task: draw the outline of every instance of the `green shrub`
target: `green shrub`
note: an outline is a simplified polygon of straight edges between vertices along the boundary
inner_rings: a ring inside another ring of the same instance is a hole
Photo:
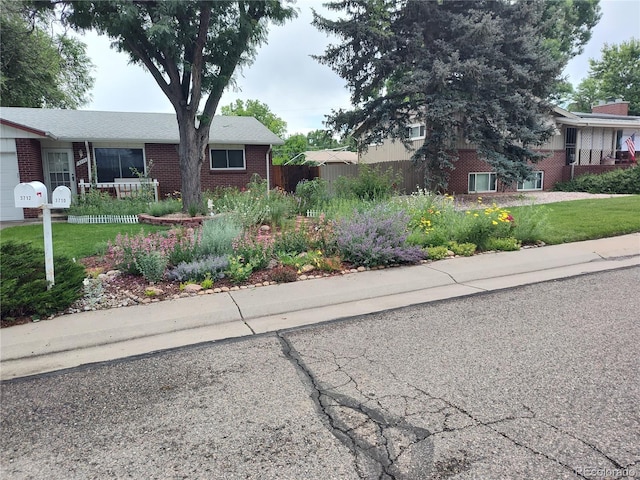
[[[528,244],[532,244],[541,239],[545,234],[548,228],[548,215],[549,211],[547,207],[543,205],[539,206],[530,205],[528,206],[518,207],[515,211],[515,219],[513,228],[509,235],[515,238],[522,243]]]
[[[212,278],[210,273],[205,274],[205,278],[201,283],[201,287],[206,290],[212,288],[214,284],[214,280]]]
[[[275,252],[282,253],[287,253],[295,255],[305,252],[311,248],[309,237],[304,227],[300,224],[296,224],[294,227],[283,229],[280,233],[275,236],[273,247]]]
[[[227,274],[230,279],[235,283],[242,283],[246,281],[254,270],[254,266],[249,262],[245,262],[242,257],[235,256],[229,258],[229,265],[227,270]]]
[[[233,243],[233,255],[240,257],[252,265],[256,269],[261,269],[266,268],[272,255],[273,251],[272,241],[268,236],[264,236],[259,229],[258,231],[249,231],[235,239]]]
[[[370,201],[387,199],[392,195],[401,179],[400,174],[394,175],[391,167],[384,172],[379,168],[365,164],[361,164],[358,169],[358,173],[357,177],[339,177],[335,184],[336,195],[345,198],[354,197]]]
[[[216,256],[221,256],[233,253],[233,242],[242,232],[242,228],[237,221],[232,215],[224,215],[222,217],[204,221],[201,228],[200,239],[195,249],[195,257]]]
[[[328,185],[325,179],[317,178],[312,180],[303,180],[296,185],[295,196],[298,201],[297,211],[304,216],[308,210],[317,210],[322,209],[323,205],[328,202],[329,198]]]
[[[443,246],[435,246],[427,248],[427,258],[434,260],[440,260],[444,258],[448,257],[449,248]]]
[[[136,255],[134,261],[137,269],[148,282],[155,283],[161,281],[168,263],[167,258],[158,251],[151,251],[149,252],[141,252]]]
[[[509,211],[494,205],[483,210],[471,211],[466,211],[464,217],[460,216],[460,221],[455,223],[452,233],[452,240],[461,243],[472,243],[476,245],[478,249],[482,251],[487,250],[487,243],[491,237],[495,237],[499,238],[511,236],[515,226],[514,219]]]
[[[637,165],[631,168],[614,170],[601,174],[587,174],[577,177],[570,181],[556,183],[554,189],[560,191],[568,191],[613,194],[640,194],[640,169]]]
[[[83,195],[76,196],[67,212],[70,215],[135,215],[149,211],[149,201],[147,195],[142,195],[119,199],[112,197],[107,193],[96,188],[91,188]]]
[[[448,242],[449,249],[454,252],[454,254],[462,256],[471,256],[476,252],[477,246],[473,243],[459,243],[455,241]]]
[[[520,249],[521,245],[520,241],[513,237],[509,237],[507,238],[492,238],[488,240],[487,247],[489,250],[508,251],[515,251]]]
[[[296,201],[294,197],[284,192],[276,190],[271,191],[266,200],[267,202],[267,213],[265,217],[265,222],[272,226],[282,227],[286,221],[296,210]]]
[[[85,272],[82,266],[65,257],[55,256],[54,261],[55,285],[48,291],[45,270],[44,253],[29,244],[21,244],[13,242],[7,242],[0,245],[0,309],[2,318],[36,314],[41,315],[47,315],[62,311],[69,307],[75,301],[82,297]]]
[[[148,211],[149,214],[155,217],[161,217],[170,214],[180,212],[182,209],[182,201],[175,199],[168,199],[158,202],[154,202],[149,204]]]

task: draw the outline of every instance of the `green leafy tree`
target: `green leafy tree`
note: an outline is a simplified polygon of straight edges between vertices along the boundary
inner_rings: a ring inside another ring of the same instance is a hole
[[[333,137],[333,133],[331,130],[327,130],[317,129],[307,133],[307,142],[310,149],[317,150],[331,149],[340,147],[338,140]]]
[[[591,112],[591,107],[595,104],[602,98],[597,81],[593,77],[589,77],[582,80],[572,95],[571,98],[572,103],[568,107],[570,111],[579,112]]]
[[[307,136],[300,134],[293,134],[286,139],[284,145],[274,147],[274,158],[273,162],[275,165],[290,164],[303,164],[305,159],[303,153],[308,150]]]
[[[62,18],[65,23],[80,31],[92,29],[111,38],[116,49],[127,54],[132,62],[143,66],[148,70],[175,109],[180,137],[178,152],[182,185],[182,198],[185,211],[200,207],[202,198],[200,179],[201,168],[209,140],[209,128],[224,90],[232,82],[237,69],[250,63],[256,55],[256,48],[266,40],[269,22],[280,24],[297,15],[294,9],[277,0],[251,1],[179,0],[153,1],[103,0],[85,1],[75,0],[49,0],[48,6],[63,5]]]
[[[556,57],[562,59],[566,62],[571,58],[582,53],[584,47],[591,38],[592,30],[601,18],[601,12],[598,0],[545,0],[542,17],[543,34],[547,48],[551,50]]]
[[[597,93],[594,95],[596,100],[605,100],[609,98],[622,98],[629,102],[629,115],[640,115],[640,40],[633,38],[618,45],[611,45],[605,44],[601,50],[601,60],[590,59],[590,68],[587,80],[593,80],[594,87]]]
[[[333,135],[333,130],[319,129],[309,132],[307,135],[307,142],[310,150],[317,150],[332,149],[345,148],[350,151],[356,151],[357,147],[355,139],[348,135],[337,140]]]
[[[529,162],[535,162],[543,156],[534,149],[552,136],[553,128],[548,121],[550,106],[544,99],[548,98],[564,64],[563,60],[548,50],[545,35],[547,26],[543,22],[544,2],[537,0],[514,2],[503,0],[472,2],[457,0],[427,1],[395,0],[345,0],[329,4],[328,8],[342,13],[344,18],[333,20],[314,14],[314,26],[341,39],[339,44],[330,46],[318,60],[334,69],[349,85],[354,110],[333,112],[327,124],[338,131],[354,134],[364,146],[391,136],[410,147],[407,125],[418,122],[426,125],[427,137],[413,154],[414,161],[426,162],[427,182],[431,188],[446,188],[448,175],[457,159],[457,141],[464,140],[476,145],[478,155],[489,163],[507,184],[527,177],[531,170]]]
[[[592,30],[601,18],[601,12],[598,0],[545,0],[542,18],[543,32],[546,48],[559,60],[565,64],[573,57],[582,53],[585,45],[591,38]],[[572,102],[573,88],[566,78],[557,78],[548,100],[553,104],[565,106]]]
[[[86,54],[86,45],[80,41],[63,34],[49,35],[46,28],[45,18],[29,16],[25,3],[2,1],[0,7],[0,105],[5,106],[64,108],[77,108],[86,104],[90,99],[90,91],[94,83],[91,73],[93,65]]]
[[[276,135],[282,138],[286,135],[287,123],[282,119],[273,113],[267,105],[257,100],[247,100],[246,103],[239,99],[229,105],[221,107],[221,114],[228,116],[247,116],[256,118],[258,120]]]

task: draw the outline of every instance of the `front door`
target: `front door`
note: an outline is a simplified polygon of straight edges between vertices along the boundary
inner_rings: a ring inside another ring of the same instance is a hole
[[[71,189],[72,194],[76,194],[77,192],[73,162],[73,154],[72,150],[56,149],[52,149],[44,151],[44,170],[47,187],[50,196],[56,187],[63,185]]]

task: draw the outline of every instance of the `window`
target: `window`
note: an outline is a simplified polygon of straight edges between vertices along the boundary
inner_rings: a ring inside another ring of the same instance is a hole
[[[496,186],[496,173],[469,173],[468,191],[469,193],[484,192],[493,192],[497,191]]]
[[[145,172],[144,156],[142,148],[101,148],[95,147],[94,154],[97,167],[97,176],[98,182],[113,182],[117,178],[137,178],[136,171],[141,173]]]
[[[533,173],[533,177],[527,180],[518,182],[517,190],[542,190],[543,186],[543,171],[537,171]]]
[[[425,125],[415,124],[408,126],[408,135],[410,140],[425,138],[426,130],[426,129]]]
[[[245,153],[243,147],[235,147],[223,148],[217,147],[211,149],[211,169],[216,170],[220,169],[235,170],[246,170],[245,157]]]

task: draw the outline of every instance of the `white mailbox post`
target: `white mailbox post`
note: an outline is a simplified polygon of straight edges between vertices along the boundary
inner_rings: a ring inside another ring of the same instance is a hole
[[[51,208],[69,208],[71,204],[71,190],[65,186],[60,186],[55,189],[52,194],[52,204],[47,204],[47,188],[42,182],[34,181],[35,182],[21,183],[14,188],[14,198],[15,206],[19,208],[42,208],[43,214],[43,223],[44,243],[45,265],[46,278],[49,288],[55,284],[53,256],[52,232],[51,221]]]

